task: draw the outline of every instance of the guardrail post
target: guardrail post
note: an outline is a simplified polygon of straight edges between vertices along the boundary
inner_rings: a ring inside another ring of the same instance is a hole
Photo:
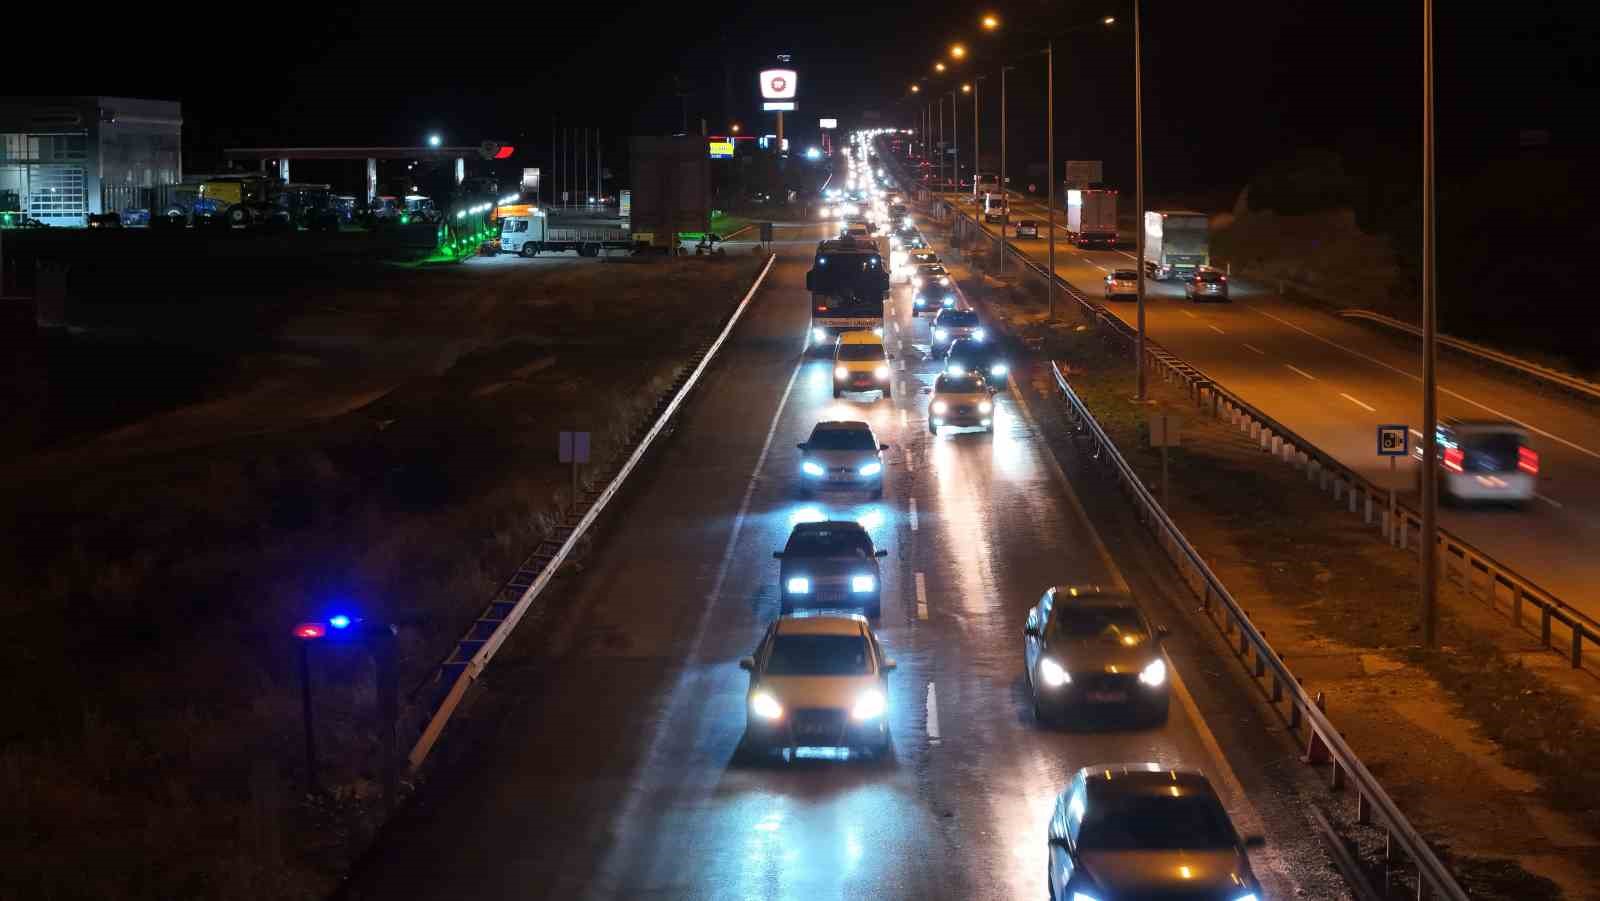
[[[1541,626],[1540,628],[1542,645],[1547,648],[1551,647],[1551,630],[1552,612],[1550,607],[1546,605],[1541,607]]]
[[[1353,481],[1349,483],[1348,502],[1348,512],[1353,514],[1357,512],[1357,493],[1356,486]]]
[[[1577,669],[1581,668],[1582,654],[1582,644],[1583,634],[1581,628],[1575,623],[1569,625],[1572,634],[1571,645],[1571,662],[1572,668]]]
[[[1371,491],[1369,490],[1364,493],[1365,500],[1364,523],[1370,525],[1373,520],[1373,499]]]
[[[1358,789],[1356,795],[1357,806],[1356,817],[1356,823],[1363,825],[1369,825],[1371,821],[1370,808],[1370,802],[1367,801],[1365,794]]]
[[[1511,585],[1512,591],[1512,619],[1514,627],[1520,627],[1522,622],[1523,589],[1520,584],[1514,583]]]
[[[1282,680],[1275,670],[1273,676],[1271,690],[1271,701],[1275,704],[1282,701],[1283,693],[1283,689]]]
[[[1343,486],[1343,479],[1335,477],[1332,481],[1332,495],[1335,502],[1341,499],[1341,490]]]
[[[1408,537],[1408,521],[1403,512],[1400,516],[1398,524],[1399,538],[1399,547],[1403,550],[1407,549]]]

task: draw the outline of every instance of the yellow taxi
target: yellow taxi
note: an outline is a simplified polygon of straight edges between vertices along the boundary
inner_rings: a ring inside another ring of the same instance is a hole
[[[881,391],[884,399],[892,397],[889,362],[881,336],[874,330],[856,330],[845,332],[839,336],[835,347],[833,395],[837,399],[847,392]]]

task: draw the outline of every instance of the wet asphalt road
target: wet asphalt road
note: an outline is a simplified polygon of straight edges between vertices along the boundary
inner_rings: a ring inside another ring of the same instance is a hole
[[[1243,832],[1262,832],[1270,844],[1252,860],[1271,897],[1341,897],[1303,818],[1307,776],[1231,661],[1097,470],[1082,471],[1047,404],[1000,395],[995,433],[927,434],[925,385],[933,381],[927,323],[911,316],[908,288],[895,287],[887,343],[894,359],[895,396],[831,396],[830,361],[801,357],[809,301],[802,284],[819,229],[781,229],[780,261],[672,436],[611,516],[582,575],[557,584],[549,615],[527,624],[490,669],[468,718],[451,726],[436,772],[358,868],[348,888],[351,898],[1039,898],[1045,895],[1045,824],[1050,803],[1076,767],[1130,759],[1205,769]],[[771,556],[800,517],[860,518],[884,549],[881,639],[900,667],[890,676],[893,760],[735,765],[748,676],[736,666],[777,613],[777,563]],[[1020,672],[1024,612],[1050,583],[1116,583],[1122,578],[1144,600],[1153,621],[1173,628],[1168,653],[1180,683],[1165,727],[1045,731],[1032,722]],[[797,499],[798,443],[819,418],[862,418],[889,444],[885,498],[843,495]],[[1051,445],[1068,447],[1059,469]]]

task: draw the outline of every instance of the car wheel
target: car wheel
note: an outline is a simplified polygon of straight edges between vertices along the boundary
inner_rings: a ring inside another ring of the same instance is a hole
[[[537,252],[536,246],[533,242],[523,243],[518,255],[527,258],[532,258],[536,256]]]

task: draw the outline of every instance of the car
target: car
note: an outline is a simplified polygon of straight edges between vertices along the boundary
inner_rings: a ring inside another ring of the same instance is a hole
[[[1138,272],[1133,269],[1117,269],[1108,274],[1105,278],[1105,296],[1107,300],[1111,300],[1124,297],[1129,298],[1137,298],[1137,284]]]
[[[937,253],[926,248],[922,248],[914,251],[909,251],[909,258],[908,262],[915,266],[929,265],[942,263]]]
[[[997,342],[973,337],[964,337],[953,340],[946,354],[944,370],[947,374],[959,376],[971,372],[982,374],[992,387],[999,389],[1005,387],[1009,381],[1009,364]]]
[[[798,523],[794,527],[784,549],[773,554],[781,562],[779,576],[780,612],[786,614],[801,608],[856,608],[872,619],[878,619],[881,607],[881,589],[878,559],[887,556],[887,551],[874,549],[870,536],[858,522],[843,520]]]
[[[1205,267],[1196,269],[1192,275],[1185,280],[1185,295],[1187,300],[1198,301],[1202,299],[1229,300],[1229,290],[1226,275],[1218,270]]]
[[[740,750],[745,756],[766,755],[782,750],[795,757],[804,749],[844,750],[847,757],[858,749],[880,758],[892,752],[892,738],[888,725],[889,675],[897,666],[885,653],[869,622],[862,615],[801,613],[782,616],[768,628],[753,654],[738,662],[750,674],[747,695],[747,723]]]
[[[1446,417],[1436,428],[1436,470],[1440,502],[1452,505],[1494,503],[1524,506],[1534,499],[1540,470],[1540,453],[1530,444],[1530,433],[1522,426],[1504,420],[1474,420]],[[1422,448],[1419,440],[1415,453],[1420,460]]]
[[[1066,789],[1056,799],[1047,828],[1047,887],[1052,901],[1109,901],[1128,898],[1170,898],[1197,901],[1259,901],[1263,893],[1249,863],[1248,849],[1264,846],[1261,836],[1240,837],[1208,778],[1201,772],[1148,762],[1091,765],[1077,771]]]
[[[860,241],[872,241],[872,229],[866,221],[856,220],[848,223],[840,232],[841,239],[846,237]]]
[[[931,394],[928,418],[929,433],[937,436],[940,428],[946,426],[963,428],[980,427],[986,431],[992,431],[993,415],[992,389],[981,375],[972,372],[959,376],[943,373],[937,376],[933,387],[924,390]]]
[[[929,245],[919,233],[914,233],[908,237],[901,238],[902,247],[908,251],[927,249]]]
[[[935,314],[941,310],[952,309],[957,305],[957,298],[953,286],[934,284],[930,284],[916,289],[913,294],[913,309],[916,314],[930,313]]]
[[[825,420],[815,425],[808,440],[796,446],[801,452],[801,495],[809,497],[822,487],[866,487],[874,498],[881,498],[883,493],[883,462],[881,452],[888,449],[888,445],[879,443],[867,422],[847,420]]]
[[[931,348],[936,355],[956,340],[969,337],[980,341],[988,339],[987,331],[981,324],[977,312],[969,309],[958,309],[951,306],[939,311],[935,316],[930,326]]]
[[[1130,594],[1094,586],[1051,586],[1028,612],[1024,627],[1024,671],[1036,720],[1043,724],[1110,711],[1129,713],[1146,722],[1161,723],[1167,719],[1170,695],[1165,657],[1161,647],[1166,630],[1153,628]]]
[[[939,263],[912,263],[911,283],[914,288],[919,289],[917,293],[930,292],[953,293],[952,282],[947,270]],[[923,305],[918,305],[919,310],[923,309]],[[936,309],[930,305],[928,309]],[[938,296],[936,293],[929,296]]]
[[[833,395],[836,399],[849,391],[880,391],[884,400],[892,397],[891,373],[886,350],[881,337],[877,332],[862,329],[845,332],[838,337],[835,345]]]
[[[1030,219],[1017,220],[1015,227],[1015,237],[1020,238],[1024,237],[1035,238],[1039,237],[1040,222]]]
[[[903,203],[891,202],[888,208],[888,214],[893,221],[903,222],[908,214],[907,208]]]

